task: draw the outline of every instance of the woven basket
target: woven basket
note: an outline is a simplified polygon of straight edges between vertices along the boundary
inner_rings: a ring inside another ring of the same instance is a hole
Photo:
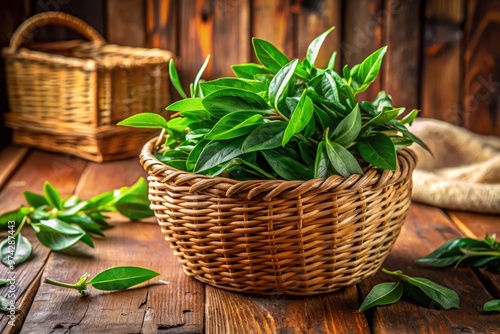
[[[404,222],[410,205],[411,175],[416,163],[414,152],[405,148],[398,152],[398,167],[396,171],[386,171],[368,166],[364,168],[365,175],[354,175],[346,179],[340,176],[304,181],[262,180],[240,181],[219,177],[210,177],[177,170],[162,163],[154,157],[154,153],[161,149],[156,138],[144,145],[140,155],[141,163],[149,173],[149,198],[161,229],[187,275],[214,286],[228,290],[261,294],[313,295],[330,292],[355,284],[376,272],[390,251]]]
[[[13,140],[15,144],[27,145],[48,150],[68,153],[94,161],[113,160],[137,155],[144,142],[153,136],[150,130],[140,130],[114,126],[117,122],[135,113],[156,111],[169,102],[168,85],[168,62],[172,57],[171,53],[163,50],[127,47],[107,44],[100,34],[81,20],[67,14],[58,12],[47,12],[32,17],[21,24],[12,36],[9,47],[3,49],[6,65],[7,84],[10,112],[6,114],[6,124],[14,130]],[[91,41],[68,41],[34,45],[27,49],[20,47],[35,29],[49,24],[58,24],[72,28]]]

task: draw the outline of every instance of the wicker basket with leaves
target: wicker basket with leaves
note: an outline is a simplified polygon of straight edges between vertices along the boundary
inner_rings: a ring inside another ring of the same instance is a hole
[[[127,126],[162,128],[162,135],[146,144],[141,154],[141,162],[149,174],[149,197],[162,231],[187,274],[209,284],[229,290],[267,294],[311,295],[333,291],[354,284],[376,272],[391,249],[401,229],[410,205],[411,177],[416,161],[415,154],[406,147],[415,142],[426,146],[405,127],[418,115],[416,109],[401,118],[404,108],[395,108],[389,95],[381,91],[374,101],[357,102],[357,94],[365,90],[377,75],[387,47],[380,48],[360,64],[350,68],[344,66],[343,77],[334,71],[335,53],[326,68],[316,68],[314,64],[320,46],[330,30],[314,39],[304,60],[290,60],[270,43],[257,39],[253,40],[256,55],[262,64],[242,64],[232,66],[237,78],[222,78],[206,82],[200,80],[205,64],[191,86],[191,98],[182,90],[172,60],[170,68],[171,81],[184,98],[166,108],[179,113],[168,121],[159,115],[145,113],[132,116],[120,123]]]

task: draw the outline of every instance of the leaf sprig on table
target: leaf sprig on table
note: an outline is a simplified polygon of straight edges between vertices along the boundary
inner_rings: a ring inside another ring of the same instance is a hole
[[[242,180],[251,179],[263,179],[307,180],[314,178],[325,178],[335,174],[347,177],[353,174],[363,174],[363,170],[369,163],[383,169],[397,170],[397,150],[410,145],[415,142],[427,149],[426,145],[406,128],[417,115],[419,110],[413,110],[401,118],[405,108],[394,107],[392,98],[382,90],[373,101],[359,101],[358,95],[364,91],[375,81],[387,50],[385,46],[376,51],[359,64],[350,67],[345,65],[341,74],[335,72],[336,51],[332,54],[328,64],[324,69],[315,66],[319,51],[331,28],[313,40],[308,48],[304,59],[290,59],[269,42],[256,38],[252,39],[255,56],[262,64],[250,63],[231,66],[237,78],[229,77],[206,82],[200,79],[208,63],[207,59],[190,87],[190,97],[184,92],[172,60],[170,64],[170,79],[183,99],[168,106],[167,110],[179,113],[168,121],[160,115],[152,113],[135,114],[117,124],[131,127],[163,129],[168,135],[165,141],[165,149],[156,156],[162,162],[177,169],[212,176],[220,175]]]
[[[9,267],[13,267],[28,260],[32,252],[32,246],[29,240],[20,233],[27,225],[33,229],[38,240],[45,246],[55,251],[60,251],[70,248],[78,242],[82,242],[90,247],[94,246],[91,236],[104,236],[103,231],[111,226],[107,222],[106,213],[117,212],[130,219],[137,220],[153,216],[153,212],[149,207],[149,201],[147,196],[148,188],[144,178],[140,178],[135,184],[129,187],[124,187],[103,193],[86,200],[82,200],[75,196],[63,199],[57,189],[47,181],[44,185],[44,194],[42,195],[26,191],[24,195],[29,207],[22,206],[17,210],[5,213],[0,218],[0,229],[8,232],[8,237],[0,245],[0,253],[2,262]]]
[[[73,289],[77,290],[81,295],[86,296],[89,294],[87,288],[90,285],[99,290],[112,291],[124,290],[153,278],[160,274],[148,269],[138,267],[126,266],[121,266],[108,269],[98,274],[89,280],[90,275],[85,272],[75,284],[65,283],[47,278],[45,278],[43,282],[61,287]]]
[[[485,239],[481,240],[470,238],[458,238],[448,241],[433,252],[423,258],[417,260],[417,262],[433,267],[462,266],[477,267],[488,270],[495,273],[500,273],[500,242],[496,242],[496,235],[489,236],[487,233]]]
[[[398,302],[403,295],[408,299],[417,303],[429,307],[432,303],[437,303],[444,309],[459,308],[459,296],[455,291],[434,282],[428,279],[419,277],[413,277],[406,275],[401,271],[390,271],[382,269],[384,273],[395,277],[399,280],[396,282],[387,282],[378,284],[372,288],[359,308],[359,313],[375,306],[392,304]]]

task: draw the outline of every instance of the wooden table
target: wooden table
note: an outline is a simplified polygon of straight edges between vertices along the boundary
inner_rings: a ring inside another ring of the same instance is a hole
[[[500,298],[500,276],[478,270],[464,269],[430,269],[419,266],[413,260],[425,255],[449,239],[462,236],[483,237],[486,232],[500,234],[500,217],[442,210],[425,205],[413,204],[405,225],[393,250],[382,267],[392,270],[399,269],[410,275],[425,277],[456,290],[461,298],[461,310],[442,310],[426,308],[404,301],[359,314],[357,310],[361,301],[374,284],[391,279],[381,273],[357,285],[334,293],[308,298],[294,298],[276,295],[269,298],[229,292],[208,286],[186,276],[168,246],[153,219],[143,222],[128,222],[118,219],[113,220],[114,228],[106,232],[106,238],[95,240],[95,250],[82,245],[69,253],[52,253],[39,244],[29,228],[23,232],[34,244],[34,255],[32,259],[16,268],[16,301],[21,310],[16,316],[15,327],[8,325],[8,319],[4,314],[0,319],[0,329],[5,333],[160,333],[391,333],[500,333],[500,314],[486,314],[481,310],[484,303],[493,298]],[[44,180],[50,181],[66,196],[76,194],[85,199],[98,193],[132,183],[140,176],[146,176],[137,159],[101,164],[92,163],[64,155],[10,147],[0,151],[0,212],[14,209],[24,202],[22,193],[26,190],[41,193]],[[143,266],[160,272],[161,276],[138,288],[120,292],[103,292],[90,288],[91,295],[84,299],[77,292],[40,283],[43,277],[74,283],[85,271],[93,275],[107,268],[119,265]],[[5,266],[0,266],[0,279],[9,271]],[[6,295],[8,287],[2,287],[0,293]],[[167,285],[158,280],[171,282]]]

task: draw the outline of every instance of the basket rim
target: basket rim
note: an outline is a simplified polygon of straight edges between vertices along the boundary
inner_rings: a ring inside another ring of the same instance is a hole
[[[219,176],[209,176],[180,170],[165,164],[153,155],[164,145],[160,143],[164,136],[160,135],[145,143],[139,155],[141,166],[152,176],[161,177],[163,182],[171,181],[178,185],[182,184],[190,187],[188,191],[194,193],[213,188],[224,191],[227,197],[232,197],[239,194],[246,194],[246,199],[251,199],[259,195],[264,200],[269,201],[279,195],[282,198],[294,198],[312,192],[317,193],[329,191],[335,191],[339,194],[344,191],[353,192],[365,187],[376,189],[410,179],[417,162],[417,157],[413,149],[405,148],[397,151],[398,166],[395,171],[381,169],[372,165],[364,168],[364,175],[354,174],[346,178],[339,175],[332,175],[326,179],[318,178],[307,180],[281,180],[259,179],[242,181]]]

